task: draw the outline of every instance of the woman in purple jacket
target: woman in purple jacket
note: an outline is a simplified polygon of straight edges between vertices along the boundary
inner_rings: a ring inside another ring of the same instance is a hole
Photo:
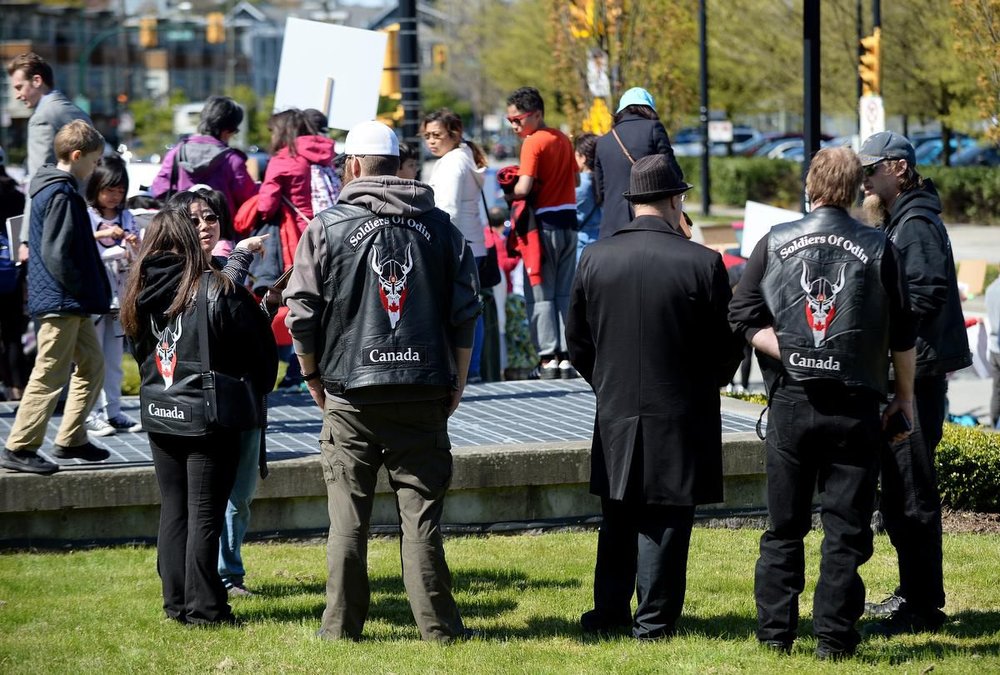
[[[215,96],[207,100],[202,111],[197,134],[181,141],[167,153],[150,190],[153,197],[165,199],[177,192],[186,190],[195,184],[205,184],[225,195],[231,213],[235,213],[241,204],[258,192],[258,186],[246,170],[246,154],[228,146],[228,142],[237,132],[244,115],[242,108],[231,98]]]

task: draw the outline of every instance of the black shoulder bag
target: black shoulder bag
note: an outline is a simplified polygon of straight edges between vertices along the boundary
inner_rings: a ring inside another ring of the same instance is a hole
[[[204,410],[206,423],[210,430],[248,430],[263,426],[261,420],[262,402],[255,393],[252,383],[245,376],[238,378],[211,369],[209,345],[208,308],[208,287],[212,272],[205,272],[199,286],[196,306],[202,386],[204,397]]]
[[[478,271],[481,291],[493,287],[500,283],[502,278],[499,266],[497,250],[495,246],[486,248],[486,255],[478,261]],[[484,194],[481,189],[481,196],[488,219],[489,211]]]

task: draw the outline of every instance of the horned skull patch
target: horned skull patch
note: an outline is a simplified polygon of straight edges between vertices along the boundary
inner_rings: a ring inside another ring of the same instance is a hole
[[[182,332],[181,316],[178,315],[174,328],[172,331],[169,322],[163,330],[158,330],[154,320],[150,318],[153,333],[157,340],[155,351],[155,362],[158,371],[163,378],[166,389],[172,385],[177,361],[176,347]]]
[[[407,245],[405,253],[405,262],[402,263],[392,258],[384,259],[380,256],[379,250],[373,247],[370,263],[371,269],[377,274],[381,303],[388,315],[390,323],[390,329],[394,329],[400,320],[403,307],[408,293],[407,276],[413,267],[412,243]]]
[[[803,260],[800,285],[805,294],[805,315],[813,336],[815,348],[821,347],[826,339],[828,328],[836,313],[836,296],[844,288],[846,263],[841,266],[835,283],[824,277],[817,277],[810,280],[810,270]]]

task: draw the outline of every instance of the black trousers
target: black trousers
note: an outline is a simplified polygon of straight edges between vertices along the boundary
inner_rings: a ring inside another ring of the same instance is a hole
[[[233,618],[226,591],[218,572],[219,542],[227,501],[235,480],[239,451],[239,432],[227,432],[201,437],[184,437],[150,433],[149,439],[161,500],[161,507],[157,547],[157,568],[162,584],[164,607],[167,616],[183,623],[199,624],[229,621]]]
[[[594,585],[594,602],[596,610],[607,624],[632,625],[634,637],[651,639],[672,635],[682,610],[686,587],[686,571],[694,511],[694,506],[665,506],[628,503],[602,498],[603,521],[599,533]],[[637,595],[637,610],[632,620],[630,608],[633,594]]]
[[[935,450],[942,437],[942,427],[946,412],[947,381],[945,375],[917,378],[915,382],[915,427],[908,439],[894,446],[883,445],[881,473],[881,499],[879,508],[883,515],[885,528],[897,552],[900,582],[896,594],[906,599],[909,606],[916,611],[939,609],[946,603],[943,583],[941,506],[934,462]]]
[[[766,440],[767,502],[771,524],[760,541],[760,553],[755,572],[755,595],[758,613],[758,640],[791,642],[797,637],[798,599],[804,587],[804,538],[811,526],[811,507],[814,490],[818,488],[824,537],[821,552],[820,572],[814,596],[813,626],[820,644],[834,650],[853,651],[860,638],[854,625],[863,612],[865,590],[857,569],[873,555],[873,535],[870,524],[874,503],[881,435],[878,399],[873,393],[853,393],[845,389],[808,390],[796,385],[779,386],[772,394]]]

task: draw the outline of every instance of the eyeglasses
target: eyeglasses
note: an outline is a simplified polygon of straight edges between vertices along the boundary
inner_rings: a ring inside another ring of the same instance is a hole
[[[881,159],[876,162],[870,165],[863,167],[863,172],[866,177],[870,177],[876,173],[880,164],[885,161],[885,159]]]
[[[507,121],[512,125],[522,125],[524,119],[531,115],[535,111],[531,111],[512,116],[507,116]]]
[[[208,224],[213,224],[219,221],[218,215],[211,213],[205,213],[203,214],[191,214],[191,221],[193,225],[197,226],[200,222],[204,222]]]
[[[680,202],[682,202],[682,203],[686,201],[687,194],[685,193],[683,193],[679,195]]]
[[[447,134],[442,133],[438,132],[429,132],[422,135],[425,140],[440,140],[446,138]]]

